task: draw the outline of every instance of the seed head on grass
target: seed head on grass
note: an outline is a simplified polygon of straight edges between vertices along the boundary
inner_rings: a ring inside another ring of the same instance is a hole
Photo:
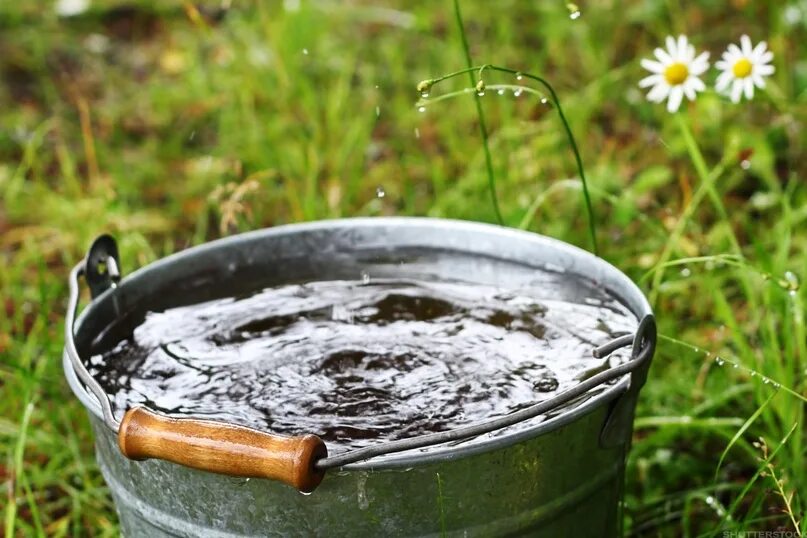
[[[430,89],[434,83],[434,80],[428,79],[420,81],[417,85],[417,91],[422,95],[420,96],[424,98],[428,97]]]

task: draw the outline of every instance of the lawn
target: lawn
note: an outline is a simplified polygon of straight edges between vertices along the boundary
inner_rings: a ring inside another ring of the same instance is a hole
[[[117,535],[116,515],[96,464],[87,417],[61,375],[61,351],[68,273],[95,236],[108,231],[119,240],[124,274],[169,253],[225,235],[283,223],[352,216],[422,215],[497,222],[473,90],[441,100],[440,96],[472,87],[466,75],[439,83],[422,102],[417,82],[465,68],[466,61],[451,2],[289,0],[283,2],[123,3],[104,0],[68,17],[48,2],[0,2],[0,470],[5,535]],[[625,530],[629,535],[698,536],[745,530],[806,531],[805,414],[807,363],[806,293],[800,283],[807,275],[807,132],[807,1],[755,1],[602,0],[577,3],[464,0],[462,7],[473,64],[494,64],[543,76],[554,86],[580,150],[591,198],[600,255],[640,282],[659,318],[660,346],[640,402],[625,497]],[[501,221],[592,249],[581,179],[555,106],[518,86],[541,87],[505,73],[484,71],[483,107]],[[671,115],[662,104],[648,102],[637,83],[648,74],[639,64],[670,36],[682,33],[713,62],[744,34],[770,45],[776,71],[752,99],[736,104],[713,90],[715,71],[703,75],[709,89]]]

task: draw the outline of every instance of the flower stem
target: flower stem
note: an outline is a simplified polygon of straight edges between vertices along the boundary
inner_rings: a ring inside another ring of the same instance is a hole
[[[661,255],[653,271],[652,287],[649,298],[652,305],[656,304],[665,269],[668,265],[674,246],[677,245],[685,229],[687,224],[707,192],[707,184],[723,173],[723,166],[719,166],[702,181],[700,185],[693,195],[690,201],[683,210],[668,238],[665,244]]]
[[[741,248],[731,226],[729,218],[720,196],[714,186],[714,178],[709,182],[709,173],[702,154],[682,113],[674,116],[682,135],[689,154],[701,182],[706,186],[707,192],[719,216],[729,230],[729,239],[736,254],[741,255]]]
[[[482,139],[490,193],[497,220],[500,225],[503,224],[503,219],[501,214],[496,190],[496,186],[491,154],[489,146],[488,133],[484,113],[479,95],[475,93],[474,97],[475,101],[479,124],[479,128]],[[456,21],[459,31],[466,61],[466,65],[471,68],[473,64],[460,9],[459,0],[454,0],[454,9]],[[476,81],[472,70],[468,70],[469,78],[472,87],[476,85]]]
[[[651,304],[655,304],[659,293],[659,287],[663,279],[665,269],[668,265],[674,246],[678,244],[688,222],[705,196],[709,196],[721,220],[729,231],[729,238],[735,255],[743,259],[742,250],[734,233],[727,213],[719,194],[715,188],[715,181],[725,172],[726,159],[710,171],[686,121],[682,114],[675,114],[674,118],[684,139],[687,150],[700,180],[700,184],[689,203],[682,212],[666,243],[661,255],[653,270],[652,290],[650,294]],[[748,292],[747,297],[753,297],[750,283],[744,277],[743,284]]]

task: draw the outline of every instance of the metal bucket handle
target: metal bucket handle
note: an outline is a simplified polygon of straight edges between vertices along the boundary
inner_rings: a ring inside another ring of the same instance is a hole
[[[94,241],[85,259],[70,272],[70,294],[65,326],[65,350],[74,371],[100,404],[105,425],[117,434],[119,447],[123,455],[134,460],[156,458],[211,472],[233,476],[266,478],[283,482],[303,492],[313,491],[323,479],[326,470],[388,454],[471,438],[505,428],[546,413],[583,396],[587,391],[630,374],[630,382],[626,391],[612,405],[600,436],[601,446],[608,447],[624,443],[632,423],[635,405],[639,390],[646,380],[656,341],[656,325],[652,315],[646,315],[640,322],[635,334],[622,336],[593,350],[594,357],[605,358],[619,348],[633,345],[630,360],[593,376],[547,400],[501,417],[446,431],[386,442],[329,456],[324,442],[315,435],[290,437],[272,434],[246,427],[217,421],[168,417],[139,406],[128,409],[120,422],[114,416],[108,395],[87,370],[79,356],[74,339],[74,323],[79,300],[79,278],[84,275],[94,299],[109,288],[115,288],[121,277],[117,245],[110,235],[102,235]]]

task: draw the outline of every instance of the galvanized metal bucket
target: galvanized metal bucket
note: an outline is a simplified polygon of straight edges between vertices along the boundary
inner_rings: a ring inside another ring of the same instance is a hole
[[[73,391],[87,409],[96,435],[97,460],[113,497],[125,536],[570,536],[574,535],[609,536],[619,535],[625,457],[629,447],[636,400],[654,352],[656,335],[651,309],[642,293],[624,274],[601,259],[568,244],[531,233],[477,223],[425,218],[381,218],[336,220],[278,227],[239,235],[194,247],[151,264],[120,280],[116,244],[107,236],[100,238],[71,276],[71,303],[67,318],[64,372]],[[582,276],[607,289],[641,320],[635,333],[603,346],[597,351],[604,355],[624,345],[633,345],[631,360],[582,383],[576,393],[564,394],[528,415],[487,422],[481,429],[430,440],[315,460],[326,477],[310,496],[273,480],[227,476],[155,459],[136,461],[123,457],[116,432],[121,423],[112,413],[105,396],[80,363],[94,342],[105,340],[109,326],[130,316],[213,298],[225,282],[230,290],[241,285],[246,290],[293,281],[355,278],[363,270],[382,277],[405,277],[426,270],[436,277],[473,278],[473,263],[462,275],[450,261],[453,256],[482,260],[495,259]],[[94,298],[74,323],[79,276],[84,274]],[[592,397],[580,398],[587,390],[608,380],[612,383]],[[526,428],[500,429],[527,419]],[[476,436],[472,443],[444,442]]]

